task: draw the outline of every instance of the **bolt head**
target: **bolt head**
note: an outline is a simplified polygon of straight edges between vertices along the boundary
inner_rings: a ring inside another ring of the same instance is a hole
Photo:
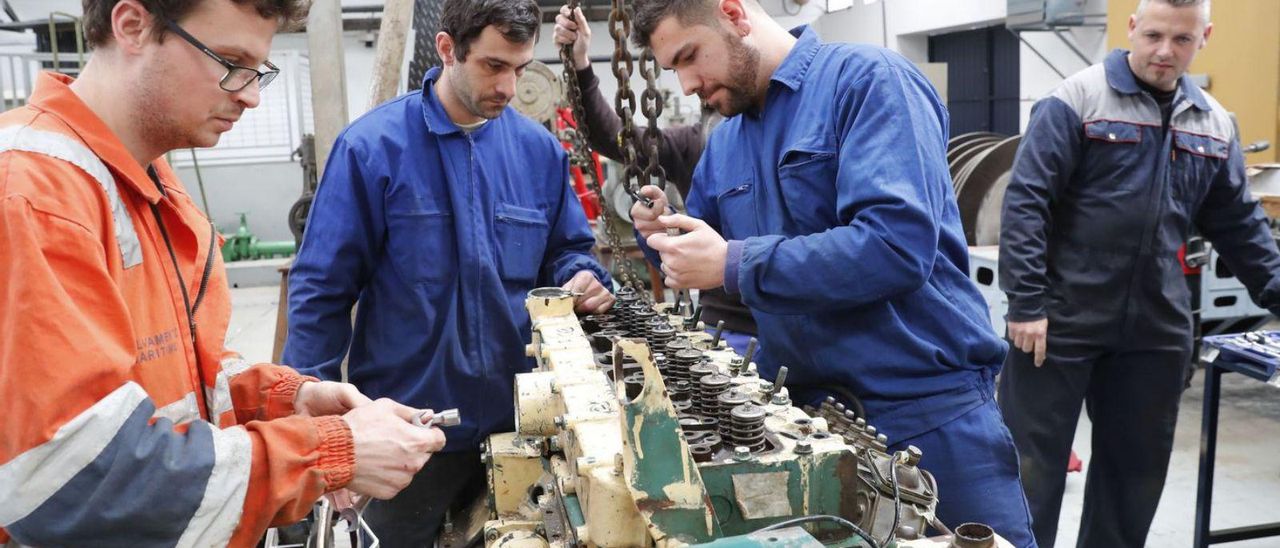
[[[736,446],[734,449],[734,458],[741,461],[749,460],[751,457],[751,452],[749,448],[745,446]]]
[[[922,451],[915,446],[910,445],[906,448],[907,458],[907,464],[913,466],[918,464],[922,457]]]
[[[801,439],[796,442],[796,445],[794,451],[797,454],[811,454],[813,450],[811,443],[808,439]]]

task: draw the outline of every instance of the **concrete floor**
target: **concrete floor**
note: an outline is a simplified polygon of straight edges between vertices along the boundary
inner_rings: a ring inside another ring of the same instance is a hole
[[[1218,467],[1213,526],[1222,528],[1280,521],[1280,389],[1235,374],[1224,377],[1219,432]],[[1191,546],[1198,470],[1200,420],[1203,398],[1203,375],[1198,371],[1193,385],[1183,397],[1170,471],[1163,497],[1148,538],[1148,546],[1162,548]],[[270,361],[279,293],[275,286],[232,289],[233,312],[227,339],[228,348],[240,351],[251,362]],[[1085,479],[1084,473],[1069,474],[1057,544],[1060,548],[1074,546],[1080,517]],[[1076,435],[1075,450],[1088,466],[1091,424],[1083,414]],[[1280,547],[1279,537],[1224,545],[1234,548]]]

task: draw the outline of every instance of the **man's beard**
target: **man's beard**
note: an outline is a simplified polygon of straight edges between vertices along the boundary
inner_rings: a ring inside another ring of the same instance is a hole
[[[759,69],[759,51],[748,45],[737,35],[727,32],[723,33],[729,54],[729,70],[730,80],[723,85],[726,95],[726,103],[715,107],[720,114],[726,117],[731,117],[746,111],[757,104],[756,82]]]
[[[468,74],[460,62],[455,67],[453,77],[449,79],[454,93],[461,104],[473,115],[490,120],[499,117],[505,108],[509,100],[495,106],[493,103],[485,104],[486,99],[496,100],[497,97],[490,98],[478,97],[474,91]]]

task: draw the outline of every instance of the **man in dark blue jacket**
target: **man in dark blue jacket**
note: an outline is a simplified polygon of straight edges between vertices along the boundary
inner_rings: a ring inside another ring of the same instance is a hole
[[[790,369],[786,384],[799,403],[814,402],[830,384],[848,389],[864,403],[869,421],[881,429],[895,451],[912,444],[924,450],[921,465],[938,478],[940,518],[947,523],[986,522],[1018,546],[1034,546],[1014,448],[995,404],[993,382],[1007,349],[992,329],[982,298],[967,276],[967,252],[945,159],[947,114],[930,83],[910,62],[892,51],[868,46],[822,43],[811,29],[785,31],[753,0],[639,0],[635,5],[636,42],[651,45],[658,63],[676,71],[683,86],[729,118],[714,131],[697,168],[687,204],[690,215],[662,215],[666,204],[656,187],[645,187],[644,194],[658,201],[652,209],[639,204],[631,210],[638,229],[659,258],[668,286],[682,288],[724,287],[751,308],[764,341],[758,360],[763,376],[774,377],[780,365]],[[670,227],[686,230],[684,235],[667,236]]]
[[[394,500],[373,503],[365,514],[384,547],[430,545],[445,511],[453,501],[485,486],[485,475],[476,448],[489,434],[513,429],[513,376],[532,367],[523,350],[530,336],[530,320],[523,303],[530,288],[555,284],[580,292],[576,309],[590,313],[605,311],[613,302],[607,274],[590,255],[594,240],[580,205],[567,183],[568,163],[560,144],[548,131],[506,106],[514,94],[516,79],[532,59],[541,16],[535,0],[447,0],[436,45],[446,66],[427,73],[422,90],[388,102],[355,121],[336,141],[315,200],[302,248],[290,274],[289,334],[283,362],[324,379],[338,379],[343,358],[349,354],[349,380],[371,397],[387,397],[418,407],[459,408],[463,424],[446,430],[448,444]],[[359,305],[352,332],[351,308],[358,299]]]
[[[1022,457],[1022,472],[1040,546],[1054,546],[1069,453],[1083,399],[1092,419],[1092,448],[1078,546],[1142,547],[1163,489],[1193,339],[1188,289],[1177,254],[1193,224],[1208,238],[1261,306],[1280,312],[1280,258],[1263,213],[1248,193],[1244,162],[1232,122],[1224,108],[1183,75],[1211,33],[1208,0],[1143,0],[1129,24],[1132,51],[1114,50],[1103,63],[1076,74],[1034,107],[1005,198],[999,261],[1001,287],[1009,296],[1008,330],[1013,345],[1000,386],[1000,403]]]

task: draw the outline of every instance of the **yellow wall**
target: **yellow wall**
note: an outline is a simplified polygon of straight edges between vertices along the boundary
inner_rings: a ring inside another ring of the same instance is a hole
[[[1280,0],[1218,0],[1213,3],[1212,20],[1215,27],[1207,46],[1200,52],[1190,70],[1194,74],[1208,74],[1210,78],[1210,93],[1229,110],[1235,112],[1240,124],[1243,143],[1248,144],[1263,139],[1271,141],[1273,147],[1266,152],[1246,156],[1247,163],[1276,162],[1280,157],[1280,43]],[[1108,46],[1128,48],[1128,18],[1138,4],[1138,0],[1108,0]]]

